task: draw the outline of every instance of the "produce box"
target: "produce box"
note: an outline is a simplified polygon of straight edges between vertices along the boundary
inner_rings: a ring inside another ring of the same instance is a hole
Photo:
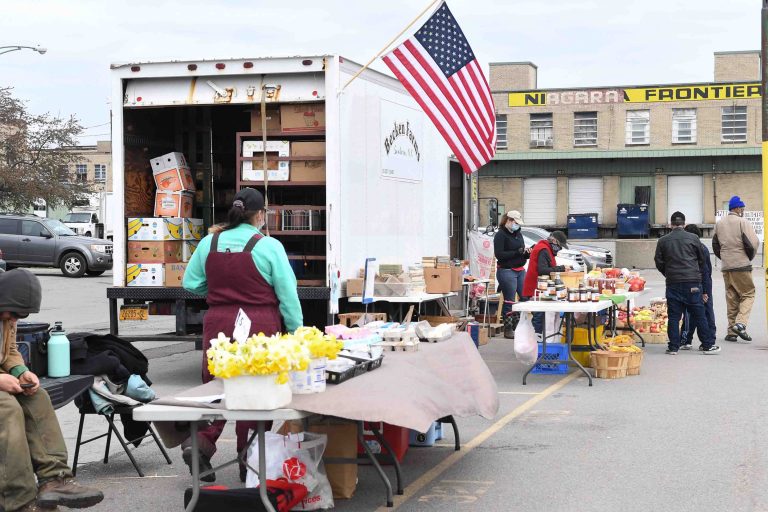
[[[164,286],[164,268],[163,264],[145,264],[128,264],[126,270],[126,285],[138,287],[153,286],[161,287]]]
[[[193,206],[193,194],[188,192],[172,192],[158,191],[156,195],[154,213],[154,217],[191,217]]]
[[[204,234],[203,219],[156,217],[143,217],[139,218],[129,218],[127,226],[128,241],[153,241],[176,240],[200,240]]]
[[[149,216],[153,216],[154,195],[156,188],[151,172],[148,168],[139,170],[126,168],[125,175],[125,214],[130,217]]]
[[[346,282],[346,292],[348,297],[361,296],[363,295],[364,283],[364,279],[355,278],[353,279],[348,279]]]
[[[439,294],[451,292],[453,283],[452,281],[451,268],[437,269],[439,268],[424,268],[424,277],[426,285],[426,292],[432,294]],[[459,279],[461,276],[459,272]]]
[[[187,162],[183,154],[178,152],[172,152],[150,160],[152,169],[154,180],[158,190],[171,191],[195,191],[195,182]]]
[[[170,263],[164,265],[164,282],[166,287],[182,287],[183,276],[187,266],[187,263]]]
[[[183,258],[183,241],[129,241],[127,245],[128,253],[128,263],[181,263]]]
[[[279,161],[278,158],[290,156],[290,143],[287,141],[267,141],[266,145],[268,176],[270,181],[288,181],[290,173],[290,162],[286,161]],[[263,163],[261,159],[251,161],[243,161],[241,171],[243,181],[264,181],[264,174]],[[242,156],[263,158],[264,148],[263,141],[244,141],[242,144]]]
[[[182,255],[182,261],[186,263],[190,261],[192,256],[197,248],[200,241],[183,240]]]
[[[281,131],[280,114],[279,108],[268,107],[266,110],[266,128],[267,132],[277,132]],[[260,108],[256,108],[251,113],[250,121],[251,131],[257,133],[261,134],[262,129],[261,110]]]
[[[183,240],[201,240],[205,235],[204,223],[203,219],[185,218],[183,221]]]
[[[295,182],[326,182],[326,169],[325,160],[313,160],[303,161],[300,160],[292,162],[290,177],[290,181]],[[292,142],[290,150],[292,157],[325,157],[325,141],[315,141],[313,142]]]
[[[322,102],[306,103],[284,104],[280,106],[280,118],[281,128],[283,132],[296,132],[325,130],[325,104]]]

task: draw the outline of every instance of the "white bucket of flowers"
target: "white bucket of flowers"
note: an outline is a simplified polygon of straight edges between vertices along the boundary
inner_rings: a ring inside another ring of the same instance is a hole
[[[294,371],[290,374],[290,384],[292,392],[296,394],[307,394],[325,392],[327,360],[336,358],[343,345],[335,336],[327,335],[315,327],[299,327],[292,336],[305,348],[309,355],[310,361],[307,369]]]
[[[252,336],[243,343],[234,342],[220,333],[218,338],[211,341],[211,346],[207,353],[209,372],[224,381],[225,405],[226,409],[255,410],[273,410],[288,405],[293,398],[289,383],[289,372],[308,369],[309,363],[309,353],[296,338],[288,336],[284,337],[277,335],[269,337],[262,334]]]

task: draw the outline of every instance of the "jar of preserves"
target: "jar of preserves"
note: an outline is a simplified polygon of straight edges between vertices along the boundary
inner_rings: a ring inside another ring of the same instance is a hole
[[[593,289],[592,298],[592,302],[599,302],[600,300],[600,294],[597,289]]]
[[[547,290],[547,288],[548,280],[546,276],[539,276],[537,280],[537,289],[543,292]]]
[[[582,302],[587,302],[587,288],[580,286],[579,289],[579,301]]]
[[[568,301],[571,302],[579,302],[579,290],[576,288],[572,288],[568,290]]]
[[[556,296],[558,301],[562,301],[567,300],[567,292],[566,288],[564,284],[559,284],[557,285],[556,286]]]
[[[554,281],[548,281],[547,284],[547,294],[555,299],[556,295],[556,287]]]

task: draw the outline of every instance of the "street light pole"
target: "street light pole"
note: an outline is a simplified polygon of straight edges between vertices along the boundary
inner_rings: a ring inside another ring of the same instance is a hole
[[[39,53],[42,55],[46,53],[48,49],[38,46],[35,47],[29,46],[13,45],[15,46],[0,46],[0,55],[14,51],[19,51],[23,49],[29,49]]]

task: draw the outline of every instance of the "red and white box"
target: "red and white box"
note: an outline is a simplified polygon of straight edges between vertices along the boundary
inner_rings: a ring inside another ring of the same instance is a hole
[[[183,154],[179,152],[175,152],[166,154],[150,160],[153,172],[153,176],[158,190],[167,191],[195,191],[196,187],[192,173]]]
[[[154,214],[155,217],[191,217],[193,212],[193,194],[188,192],[172,191],[158,191],[156,195]]]

